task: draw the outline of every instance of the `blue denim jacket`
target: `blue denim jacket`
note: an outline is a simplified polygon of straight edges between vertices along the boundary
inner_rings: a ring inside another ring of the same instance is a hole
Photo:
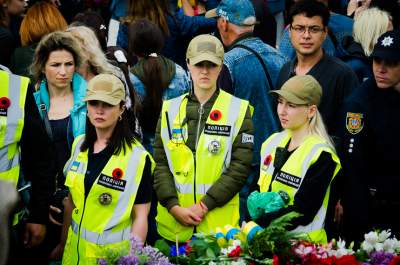
[[[277,131],[279,127],[276,118],[274,105],[271,101],[271,97],[268,93],[271,89],[269,85],[263,68],[256,56],[252,53],[242,48],[236,47],[227,52],[225,55],[224,63],[228,68],[231,78],[235,96],[249,101],[254,110],[252,119],[254,127],[254,147],[253,164],[258,164],[259,162],[261,144],[273,133]],[[274,86],[276,82],[281,68],[286,61],[284,56],[279,53],[276,49],[264,43],[258,38],[251,37],[240,40],[235,44],[241,44],[251,48],[257,52],[263,58]]]
[[[189,76],[187,72],[179,65],[175,64],[176,66],[175,76],[170,83],[167,89],[164,90],[163,96],[163,100],[166,100],[174,98],[186,93],[190,90],[191,85]],[[131,82],[133,83],[134,88],[138,95],[142,103],[146,95],[146,91],[144,85],[139,78],[130,72],[129,74]],[[153,149],[154,137],[155,132],[143,132],[143,139],[142,143],[145,148],[151,153],[153,153]]]

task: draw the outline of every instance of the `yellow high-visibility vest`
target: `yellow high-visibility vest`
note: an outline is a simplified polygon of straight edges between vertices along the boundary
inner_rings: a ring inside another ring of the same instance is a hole
[[[147,151],[139,144],[135,143],[132,148],[125,146],[126,153],[112,156],[94,183],[86,199],[85,198],[84,181],[88,160],[88,151],[81,152],[80,148],[84,140],[84,136],[78,136],[75,140],[72,148],[73,152],[64,169],[66,173],[66,181],[65,185],[69,187],[70,192],[75,208],[72,212],[72,222],[68,232],[68,238],[65,247],[63,258],[63,264],[97,264],[96,259],[104,257],[105,250],[111,248],[128,250],[130,245],[132,218],[131,214],[134,204],[138,188],[140,184],[147,156],[151,157]],[[114,177],[117,171],[122,172],[122,176]],[[152,171],[154,168],[154,163],[152,159]]]
[[[220,113],[220,118],[214,120],[208,117],[204,129],[199,136],[195,156],[185,143],[188,137],[187,124],[182,124],[186,116],[187,94],[164,102],[161,114],[161,137],[168,162],[169,168],[173,175],[180,206],[188,207],[200,201],[207,191],[220,177],[224,171],[230,164],[232,145],[242,125],[249,103],[221,90],[210,112],[216,111]],[[239,198],[237,194],[222,207],[218,207],[208,212],[200,224],[196,227],[197,232],[209,233],[220,227],[229,224],[237,227],[239,219]],[[161,236],[171,241],[185,242],[192,237],[194,228],[181,225],[168,211],[168,210],[159,203],[156,218],[158,231]],[[166,112],[169,118],[167,122]]]
[[[21,138],[24,123],[24,109],[27,91],[29,83],[29,78],[16,75],[0,70],[0,180],[12,183],[16,187],[17,187],[20,171],[19,159],[20,161],[19,142]],[[14,216],[13,225],[18,224],[18,215]]]
[[[331,178],[331,182],[341,168],[339,159],[333,149],[327,144],[325,140],[317,136],[313,135],[308,136],[304,141],[291,155],[278,173],[277,177],[273,180],[275,154],[277,147],[285,147],[291,138],[290,131],[285,131],[271,135],[263,144],[261,149],[260,176],[258,183],[260,187],[260,192],[267,192],[271,186],[271,192],[277,192],[281,190],[286,191],[290,198],[289,205],[293,204],[295,194],[300,189],[304,178],[309,167],[316,162],[323,151],[330,153],[336,165],[335,169]],[[329,198],[330,189],[329,185],[319,210],[311,223],[305,226],[298,226],[294,231],[308,234],[308,235],[313,242],[324,243],[328,242],[324,226]]]

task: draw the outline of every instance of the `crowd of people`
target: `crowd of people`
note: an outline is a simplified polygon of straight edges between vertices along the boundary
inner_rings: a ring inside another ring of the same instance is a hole
[[[322,243],[338,237],[357,242],[371,229],[388,229],[400,237],[400,200],[395,192],[400,180],[397,134],[400,130],[400,3],[396,0],[294,0],[114,0],[110,1],[52,0],[42,1],[0,0],[0,240],[0,265],[24,264],[33,261],[39,264],[93,264],[104,255],[104,247],[127,249],[132,237],[152,246],[158,238],[174,244],[183,244],[198,232],[213,233],[217,227],[237,226],[252,220],[246,201],[252,192],[280,194],[287,204],[282,208],[263,213],[253,220],[262,227],[289,212],[301,213],[291,222],[290,230],[308,235],[311,241]]]

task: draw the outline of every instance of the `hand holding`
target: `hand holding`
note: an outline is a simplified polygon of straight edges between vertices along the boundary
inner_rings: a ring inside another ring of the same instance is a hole
[[[182,224],[186,226],[193,226],[197,225],[201,222],[201,218],[191,210],[187,208],[181,207],[177,205],[175,206],[174,206],[170,209],[170,213]]]
[[[46,226],[42,224],[31,223],[27,223],[25,227],[24,238],[24,244],[26,248],[30,248],[38,245],[41,244],[45,236],[46,232]]]

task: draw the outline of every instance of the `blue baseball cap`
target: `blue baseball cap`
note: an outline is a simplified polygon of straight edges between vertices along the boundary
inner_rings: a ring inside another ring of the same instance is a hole
[[[251,26],[256,24],[256,20],[254,8],[252,4],[249,0],[222,0],[216,8],[208,11],[205,16],[209,18],[216,17],[221,17],[225,19],[229,22],[236,25],[241,26]]]

